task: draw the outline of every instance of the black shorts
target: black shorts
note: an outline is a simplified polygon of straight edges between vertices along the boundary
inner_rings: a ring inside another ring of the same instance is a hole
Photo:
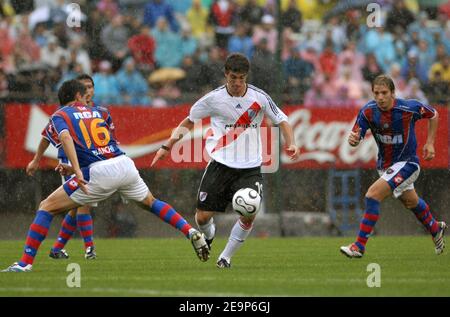
[[[213,211],[224,212],[228,204],[231,202],[235,192],[242,188],[251,188],[257,191],[262,197],[262,189],[263,179],[260,167],[241,169],[231,168],[224,165],[213,160],[211,160],[206,169],[204,174],[198,191],[197,202],[197,208],[203,211]]]

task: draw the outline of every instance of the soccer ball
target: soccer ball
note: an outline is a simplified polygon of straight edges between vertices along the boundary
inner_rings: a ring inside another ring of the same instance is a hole
[[[261,197],[257,191],[253,189],[249,188],[241,188],[234,194],[232,202],[233,208],[236,212],[245,217],[249,217],[257,214],[260,208],[261,201]]]

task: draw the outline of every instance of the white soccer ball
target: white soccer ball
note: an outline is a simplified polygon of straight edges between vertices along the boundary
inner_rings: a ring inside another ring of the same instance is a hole
[[[236,212],[245,217],[249,217],[257,214],[260,208],[261,202],[261,197],[257,191],[253,189],[249,188],[242,188],[235,193],[233,197],[232,202],[233,208]]]

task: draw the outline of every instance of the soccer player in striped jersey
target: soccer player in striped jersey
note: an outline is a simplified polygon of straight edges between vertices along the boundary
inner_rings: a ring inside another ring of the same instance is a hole
[[[83,239],[84,243],[85,258],[89,260],[96,259],[96,255],[93,237],[93,220],[91,214],[91,206],[86,205],[69,211],[64,218],[56,240],[49,253],[49,257],[55,259],[66,259],[70,257],[64,247],[72,237],[77,227]],[[50,144],[58,148],[58,159],[60,163],[69,163],[68,159],[59,141],[57,133],[52,125],[48,124],[42,132],[42,137],[36,153],[33,159],[27,166],[26,171],[28,175],[32,176],[39,167],[39,163],[45,151]],[[94,104],[93,100],[94,92],[94,81],[88,74],[83,74],[75,78],[86,87],[86,95],[85,93],[86,105],[92,107],[96,107],[102,114],[108,126],[110,133],[113,133],[114,127],[112,123],[110,115],[107,109]],[[62,179],[63,185],[70,177],[65,175]],[[60,99],[61,107],[66,106],[65,101]]]
[[[167,142],[157,153],[153,160],[152,165],[166,156],[173,145],[181,138],[184,131],[193,129],[195,121],[210,117],[213,134],[207,138],[206,149],[211,159],[204,173],[197,195],[197,206],[195,218],[200,230],[205,234],[209,248],[214,238],[216,229],[213,219],[214,212],[224,212],[236,192],[242,188],[252,188],[262,196],[263,192],[263,180],[261,172],[262,159],[261,130],[264,114],[268,116],[274,124],[279,125],[285,141],[287,152],[293,160],[298,156],[299,150],[295,143],[292,128],[288,122],[287,117],[275,104],[267,93],[245,82],[251,66],[248,60],[243,54],[233,53],[227,57],[225,64],[225,72],[226,84],[212,91],[201,98],[193,105],[187,118],[183,120]],[[228,242],[216,263],[218,268],[230,268],[232,257],[241,246],[252,230],[255,215],[247,216],[241,216],[232,228]]]
[[[85,106],[86,87],[76,80],[64,82],[60,89],[59,95],[63,95],[68,99],[76,102],[69,102],[73,105],[61,108],[52,115],[51,122],[58,134],[59,139],[69,160],[71,165],[60,163],[56,169],[63,175],[74,175],[40,203],[36,216],[28,232],[23,254],[19,262],[14,263],[2,272],[31,272],[34,260],[41,243],[46,237],[54,215],[85,205],[96,203],[106,199],[117,192],[126,200],[133,200],[142,208],[151,212],[183,233],[191,242],[198,258],[202,261],[207,261],[209,257],[209,250],[203,234],[194,228],[178,213],[168,204],[153,197],[147,186],[142,179],[132,160],[121,151],[113,135],[109,133],[106,123],[100,112],[93,108]]]
[[[371,185],[365,196],[366,209],[360,224],[360,228],[355,242],[347,246],[343,246],[339,249],[343,254],[351,258],[359,258],[363,256],[368,239],[379,217],[380,203],[391,194],[400,200],[406,208],[410,209],[430,234],[435,245],[435,253],[439,255],[443,252],[445,246],[444,235],[447,226],[445,222],[440,222],[435,219],[428,204],[418,196],[414,188],[414,182],[418,178],[420,171],[419,159],[416,153],[417,144],[415,133],[415,122],[421,119],[429,119],[427,140],[423,148],[423,159],[432,160],[435,155],[434,143],[438,125],[438,113],[435,109],[416,100],[407,100],[395,98],[395,88],[392,78],[381,74],[373,80],[372,87],[374,99],[368,103],[360,110],[354,126],[349,136],[348,141],[351,146],[357,146],[365,136],[366,132],[370,129],[376,141],[378,148],[377,168],[380,178]]]

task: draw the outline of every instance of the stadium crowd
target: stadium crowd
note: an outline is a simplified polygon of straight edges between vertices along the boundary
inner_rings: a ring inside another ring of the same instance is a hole
[[[310,1],[302,0],[282,0],[281,29],[282,44],[277,43],[276,0],[100,0],[96,1],[34,0],[0,0],[0,97],[2,102],[56,102],[55,93],[62,82],[83,73],[92,74],[95,84],[95,102],[106,105],[123,104],[135,106],[164,107],[195,100],[202,94],[222,83],[223,77],[222,64],[228,52],[240,52],[248,56],[252,63],[250,82],[270,93],[276,88],[277,48],[281,47],[283,103],[302,103],[308,107],[362,105],[370,96],[370,81],[381,73],[387,73],[395,80],[397,96],[437,104],[449,105],[450,69],[450,1],[390,0],[375,1],[382,7],[378,27],[370,27],[367,22],[367,1],[352,1],[354,8],[339,8],[339,1],[329,0]],[[79,4],[81,15],[76,14],[72,2]]]

